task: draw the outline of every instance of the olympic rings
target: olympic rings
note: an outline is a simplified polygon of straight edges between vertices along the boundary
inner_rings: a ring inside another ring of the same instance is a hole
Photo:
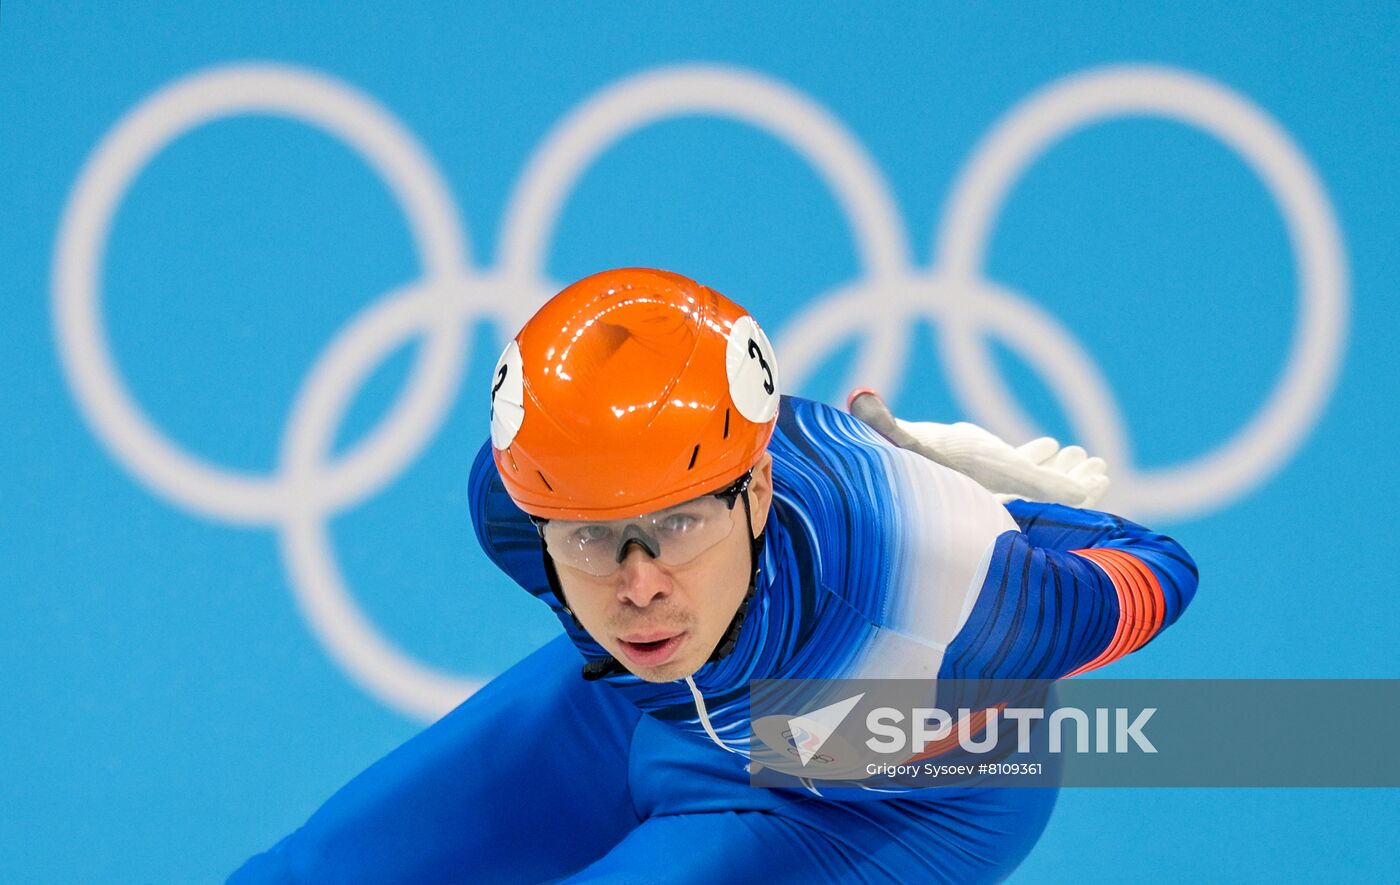
[[[1011,110],[980,143],[956,181],[936,238],[933,267],[915,268],[908,238],[880,170],[842,123],[812,99],[769,77],[729,67],[681,66],[644,71],[606,88],[564,117],[530,157],[504,214],[498,267],[474,268],[458,208],[429,154],[387,109],[345,84],[303,67],[230,65],[190,75],[159,90],[127,113],[99,143],[76,180],[60,224],[52,269],[56,350],[83,418],[114,458],[152,491],[183,508],[229,524],[274,527],[297,602],[317,638],[353,680],[387,705],[423,719],[437,718],[486,681],[436,671],[389,643],[361,612],[337,567],[326,523],[391,484],[433,439],[456,397],[470,325],[482,320],[517,329],[558,285],[544,277],[549,239],[568,194],[591,163],[626,134],[655,122],[689,113],[729,118],[757,127],[794,148],[830,187],[851,226],[863,277],[822,295],[777,337],[788,386],[795,391],[832,349],[854,335],[862,341],[849,383],[895,389],[908,355],[910,319],[928,319],[940,330],[944,368],[965,410],[1008,439],[1038,433],[991,364],[984,336],[996,334],[1044,378],[1084,443],[1115,466],[1114,506],[1128,512],[1180,517],[1217,509],[1261,484],[1298,448],[1331,394],[1344,351],[1349,312],[1347,262],[1335,216],[1318,176],[1282,128],[1248,100],[1199,75],[1164,67],[1120,66],[1087,71],[1050,84]],[[111,355],[101,317],[98,281],[112,218],[135,176],[170,142],[206,122],[242,114],[270,114],[304,122],[342,140],[382,177],[407,218],[423,276],[361,309],[319,357],[296,394],[273,475],[257,476],[209,464],[179,448],[154,426],[129,394]],[[1198,127],[1238,153],[1278,203],[1295,252],[1301,295],[1289,361],[1267,400],[1235,438],[1192,462],[1154,471],[1138,470],[1110,385],[1070,332],[1032,302],[982,276],[983,254],[997,215],[1016,180],[1045,150],[1080,127],[1144,112]],[[331,445],[358,388],[382,361],[416,335],[426,339],[402,397],[356,447],[336,460]]]

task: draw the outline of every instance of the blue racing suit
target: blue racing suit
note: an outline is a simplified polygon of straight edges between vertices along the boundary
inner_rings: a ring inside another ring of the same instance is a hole
[[[971,479],[891,444],[845,412],[814,402],[784,396],[772,442],[774,506],[763,537],[758,581],[732,653],[673,683],[648,683],[624,671],[585,682],[579,665],[608,656],[573,620],[550,588],[537,531],[506,494],[485,444],[469,478],[472,516],[479,540],[493,563],[558,614],[565,633],[508,670],[452,712],[347,784],[294,833],[245,864],[230,881],[711,882],[720,876],[743,881],[976,882],[1003,879],[1027,854],[1045,826],[1057,792],[1054,788],[944,788],[891,792],[854,787],[828,790],[752,788],[747,771],[749,680],[765,678],[1060,678],[1102,665],[1141,646],[1176,620],[1196,591],[1196,566],[1176,542],[1108,513],[1017,501],[1004,506]]]

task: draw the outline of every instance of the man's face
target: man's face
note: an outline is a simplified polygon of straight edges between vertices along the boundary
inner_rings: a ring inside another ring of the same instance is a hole
[[[601,577],[573,568],[555,559],[556,570],[567,604],[589,634],[632,673],[649,682],[675,681],[690,675],[703,665],[723,637],[748,589],[751,545],[742,498],[728,513],[734,527],[724,539],[684,565],[671,567],[654,558],[639,544],[628,545],[623,562],[615,573]],[[766,453],[755,468],[748,492],[755,538],[763,529],[769,514],[772,493],[771,456]]]

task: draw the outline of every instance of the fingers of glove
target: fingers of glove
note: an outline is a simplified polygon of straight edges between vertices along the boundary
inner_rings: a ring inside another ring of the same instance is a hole
[[[1068,473],[1073,477],[1083,480],[1096,476],[1107,476],[1107,465],[1103,458],[1095,457],[1090,457],[1070,468]]]
[[[1106,464],[1102,458],[1086,458],[1068,470],[1061,470],[1051,462],[1037,465],[1022,462],[1014,467],[1004,467],[1001,473],[1001,481],[994,491],[1009,493],[1014,498],[1079,507],[1091,507],[1104,497],[1110,485],[1106,472]]]
[[[1109,478],[1102,474],[1096,474],[1082,482],[1085,492],[1083,499],[1077,506],[1087,508],[1094,508],[1107,493],[1111,484]]]
[[[1054,456],[1059,449],[1058,441],[1050,437],[1041,437],[1016,447],[1016,452],[1034,464],[1040,464]]]
[[[1035,473],[1036,500],[1076,507],[1086,507],[1085,499],[1099,500],[1106,495],[1109,482],[1107,475],[1107,465],[1103,458],[1086,458],[1066,471],[1053,461],[1032,468]]]
[[[1087,453],[1081,446],[1071,445],[1063,448],[1045,464],[1063,472],[1068,472],[1085,462],[1087,458]]]
[[[1080,484],[1085,491],[1085,496],[1079,507],[1094,507],[1107,493],[1112,482],[1107,474],[1107,466],[1103,459],[1095,457],[1088,459],[1070,471],[1070,477]]]

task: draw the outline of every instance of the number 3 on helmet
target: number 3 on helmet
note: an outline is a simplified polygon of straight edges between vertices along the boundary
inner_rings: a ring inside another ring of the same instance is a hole
[[[495,463],[510,497],[527,513],[547,519],[614,519],[659,510],[729,485],[758,462],[771,438],[779,406],[780,382],[773,348],[757,323],[739,305],[688,278],[660,270],[629,268],[602,272],[573,283],[547,302],[506,347],[491,378],[491,436]]]

